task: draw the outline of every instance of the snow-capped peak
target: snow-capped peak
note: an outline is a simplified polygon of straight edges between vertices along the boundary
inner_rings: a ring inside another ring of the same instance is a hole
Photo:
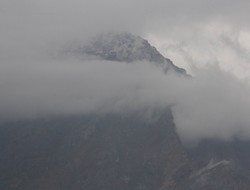
[[[85,56],[90,56],[93,58],[114,61],[131,63],[137,61],[146,61],[154,63],[163,66],[165,71],[171,69],[179,73],[185,73],[184,69],[179,68],[172,63],[172,61],[166,58],[158,52],[156,48],[150,45],[148,41],[138,36],[127,33],[109,33],[103,34],[98,36],[94,38],[87,44],[83,45],[79,45],[73,48],[71,47],[67,52]]]

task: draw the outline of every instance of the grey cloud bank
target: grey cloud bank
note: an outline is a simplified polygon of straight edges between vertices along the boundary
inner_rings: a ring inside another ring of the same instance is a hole
[[[21,46],[19,42],[23,42],[21,47],[28,44],[34,47],[34,44],[42,46],[45,43],[58,42],[74,39],[86,38],[91,34],[107,30],[126,30],[141,35],[145,35],[149,33],[154,34],[162,38],[166,38],[166,35],[180,34],[184,36],[191,32],[192,34],[195,26],[202,26],[207,23],[218,21],[231,25],[236,29],[243,28],[249,28],[248,20],[249,14],[248,12],[249,2],[245,0],[235,1],[231,0],[227,1],[203,0],[205,1],[193,0],[186,1],[180,0],[174,1],[152,0],[146,1],[140,0],[134,1],[130,0],[126,1],[106,0],[101,1],[93,0],[86,0],[82,1],[78,0],[69,1],[63,0],[51,0],[39,1],[25,0],[21,2],[16,0],[13,1],[1,0],[0,20],[2,24],[0,38],[2,42],[6,42],[5,47],[9,42],[10,45]]]
[[[217,67],[211,66],[196,73],[196,77],[190,78],[181,77],[170,73],[166,74],[158,67],[146,62],[141,62],[130,64],[117,62],[99,61],[82,61],[72,59],[64,61],[56,60],[45,62],[1,65],[0,74],[0,85],[1,91],[0,104],[1,118],[30,118],[50,114],[77,114],[96,113],[100,114],[113,113],[123,114],[146,109],[153,110],[171,106],[173,111],[174,120],[179,134],[184,143],[196,142],[203,138],[219,138],[225,140],[230,140],[236,137],[242,139],[250,139],[250,121],[248,113],[250,112],[250,101],[249,103],[250,90],[249,85],[236,77],[221,70]]]
[[[230,140],[236,136],[243,139],[250,139],[250,120],[248,116],[250,112],[250,91],[247,79],[250,75],[250,39],[249,10],[250,2],[246,0],[235,1],[231,0],[211,1],[192,0],[188,1],[180,0],[173,1],[155,0],[144,1],[88,0],[80,1],[52,0],[36,1],[30,0],[16,1],[0,0],[0,92],[0,114],[2,118],[13,118],[32,117],[47,114],[67,114],[71,113],[116,112],[122,113],[147,107],[160,108],[171,105],[178,133],[184,142],[194,141],[208,137],[220,138]],[[56,57],[58,50],[71,41],[86,41],[90,36],[111,30],[118,31],[128,31],[146,37],[177,65],[183,66],[196,76],[191,79],[186,79],[171,75],[164,75],[160,69],[147,63],[130,64],[102,61],[82,61],[75,59],[62,60],[48,58],[52,55]],[[235,75],[245,79],[238,79]],[[215,64],[219,66],[206,66]]]
[[[75,0],[71,1],[61,0],[40,1],[24,0],[21,2],[16,0],[12,1],[0,0],[0,21],[1,25],[0,46],[0,52],[1,60],[8,60],[14,57],[19,59],[23,59],[29,57],[39,57],[46,51],[50,53],[64,44],[73,41],[84,41],[93,35],[107,31],[127,31],[145,37],[165,55],[169,58],[177,65],[186,68],[189,73],[193,73],[193,67],[202,67],[208,64],[219,64],[221,68],[240,77],[245,78],[250,76],[250,26],[248,20],[250,16],[249,12],[250,2],[246,0],[235,1],[231,0],[188,0],[190,1],[178,0],[174,1],[170,0],[151,0],[147,1],[139,0],[135,1],[129,0],[105,0],[101,1],[93,0]]]

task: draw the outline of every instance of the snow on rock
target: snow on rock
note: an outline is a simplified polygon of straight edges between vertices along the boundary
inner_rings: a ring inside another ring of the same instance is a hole
[[[173,64],[172,61],[160,54],[155,47],[151,46],[148,41],[138,36],[127,33],[109,33],[103,34],[98,36],[94,38],[87,44],[82,45],[78,45],[68,48],[66,52],[72,54],[81,55],[84,57],[88,56],[92,59],[98,59],[114,61],[130,63],[137,61],[146,61],[154,63],[163,67],[165,71],[172,70],[176,71],[177,73],[181,73],[186,74],[185,70],[178,67]]]

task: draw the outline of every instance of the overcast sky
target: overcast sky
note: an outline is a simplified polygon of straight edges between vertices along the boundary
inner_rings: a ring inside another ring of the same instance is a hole
[[[72,113],[101,111],[106,112],[122,112],[145,107],[158,107],[174,105],[173,109],[174,119],[179,133],[183,141],[196,141],[205,137],[215,137],[225,139],[232,139],[235,135],[241,138],[250,138],[250,120],[248,114],[250,110],[250,90],[249,86],[250,72],[250,1],[244,0],[150,0],[45,0],[0,0],[0,118],[7,117],[27,117],[47,113]],[[93,35],[108,31],[126,31],[142,36],[158,48],[161,53],[172,60],[177,65],[183,67],[196,77],[186,80],[172,76],[165,76],[163,72],[147,63],[138,63],[130,66],[123,63],[94,61],[90,62],[75,60],[56,60],[51,58],[67,44],[77,40],[83,43]]]
[[[250,15],[249,11],[250,3],[248,0],[149,0],[82,0],[45,0],[41,1],[35,0],[0,0],[0,19],[1,29],[0,39],[1,57],[6,56],[11,52],[26,53],[35,48],[42,48],[46,49],[50,46],[70,40],[77,40],[86,38],[91,34],[107,30],[118,30],[127,31],[144,36],[152,43],[165,55],[172,59],[176,64],[184,67],[191,73],[194,66],[203,66],[207,64],[218,64],[223,68],[241,77],[246,77],[250,75],[250,68],[249,64],[250,54],[250,28],[249,19]]]

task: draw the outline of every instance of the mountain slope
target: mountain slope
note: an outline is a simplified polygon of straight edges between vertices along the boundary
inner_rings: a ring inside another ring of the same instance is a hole
[[[175,185],[172,178],[177,171],[187,163],[186,157],[175,130],[170,110],[157,112],[157,120],[153,122],[146,122],[137,115],[122,116],[113,114],[100,117],[95,115],[83,116],[61,117],[46,119],[39,119],[31,121],[13,122],[7,123],[1,126],[0,141],[0,149],[3,155],[0,164],[0,174],[1,178],[0,189],[36,189],[71,190],[90,189],[107,189],[111,190],[122,189],[126,190],[135,189],[159,189],[163,184],[167,187]]]
[[[138,61],[145,61],[150,62],[154,64],[162,66],[166,72],[171,69],[177,73],[186,74],[185,70],[174,65],[172,61],[160,54],[156,48],[150,45],[148,41],[138,36],[133,35],[129,33],[109,33],[100,35],[92,39],[88,43],[83,45],[78,43],[78,45],[74,44],[64,50],[64,54],[78,55],[82,55],[84,57],[88,56],[93,59],[97,59],[113,61],[132,63]]]

